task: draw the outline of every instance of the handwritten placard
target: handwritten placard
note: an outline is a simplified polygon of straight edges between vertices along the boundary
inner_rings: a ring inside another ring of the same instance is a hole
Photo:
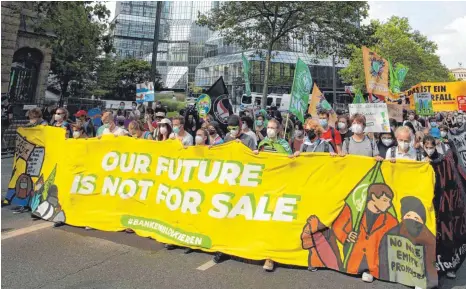
[[[351,116],[357,113],[364,115],[366,119],[366,125],[365,132],[390,132],[389,118],[387,108],[387,103],[364,103],[362,104],[349,104],[349,111]]]
[[[27,161],[35,146],[31,143],[26,140],[27,139],[23,137],[18,134],[16,138],[16,142],[15,153],[19,159],[20,157],[26,161]]]
[[[46,148],[41,147],[38,147],[34,148],[27,161],[27,174],[31,176],[32,177],[39,177],[42,167],[44,161],[45,149]]]

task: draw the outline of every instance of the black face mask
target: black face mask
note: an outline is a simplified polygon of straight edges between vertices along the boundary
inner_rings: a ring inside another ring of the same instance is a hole
[[[314,130],[307,130],[306,133],[309,139],[309,140],[313,140],[316,136],[316,134]]]
[[[417,237],[421,232],[424,226],[424,225],[414,220],[410,219],[403,220],[403,221],[408,232],[412,237]]]

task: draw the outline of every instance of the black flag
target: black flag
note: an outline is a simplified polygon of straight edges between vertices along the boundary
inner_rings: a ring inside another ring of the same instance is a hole
[[[233,114],[233,108],[229,98],[229,94],[224,82],[222,76],[207,90],[206,94],[210,96],[212,106],[211,107],[210,113],[214,118],[214,120],[218,122],[223,130],[226,131],[227,125],[228,117]]]

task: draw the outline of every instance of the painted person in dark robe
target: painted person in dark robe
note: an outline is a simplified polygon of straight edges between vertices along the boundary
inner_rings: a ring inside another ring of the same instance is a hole
[[[413,245],[422,246],[424,247],[423,253],[427,280],[427,288],[435,288],[438,284],[437,270],[435,266],[436,246],[436,238],[426,226],[426,211],[424,206],[418,198],[412,196],[401,198],[401,209],[402,221],[394,228],[387,233],[382,240],[379,251],[380,255],[380,262],[379,266],[380,270],[380,278],[386,280],[390,280],[389,272],[391,264],[388,264],[388,239],[390,235],[403,237],[411,241]]]
[[[311,271],[317,271],[317,267],[325,267],[336,270],[342,270],[343,267],[336,238],[332,230],[331,230],[322,223],[320,221],[317,216],[313,215],[308,218],[307,223],[304,227],[301,235],[302,245],[303,249],[309,250],[308,263],[308,269]]]

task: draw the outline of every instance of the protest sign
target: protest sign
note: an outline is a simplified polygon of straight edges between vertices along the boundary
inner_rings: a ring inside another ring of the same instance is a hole
[[[142,83],[136,84],[136,102],[139,103],[148,102],[152,102],[155,100],[154,87],[153,82],[146,82]]]
[[[211,108],[211,100],[209,95],[207,94],[202,94],[196,99],[196,103],[195,103],[197,111],[198,111],[199,117],[205,119],[208,113],[210,112]]]
[[[422,116],[429,116],[434,115],[434,113],[432,103],[432,97],[430,93],[414,93],[414,97],[416,114]]]
[[[466,207],[465,203],[466,197],[466,174],[459,164],[454,155],[453,151],[457,151],[453,142],[452,149],[448,151],[443,159],[439,162],[432,164],[435,172],[436,179],[434,204],[437,215],[437,233],[436,268],[440,274],[444,274],[450,271],[455,271],[459,268],[466,257]],[[463,146],[466,141],[463,137]]]
[[[364,46],[362,48],[363,56],[363,60],[366,83],[366,89],[369,94],[375,94],[384,100],[384,98],[389,96],[388,76],[389,66],[388,61],[378,55]]]
[[[100,139],[65,139],[61,128],[41,127],[39,135],[45,137],[34,144],[45,148],[46,153],[40,178],[34,178],[33,213],[46,220],[62,221],[74,226],[88,226],[99,230],[116,231],[131,227],[137,235],[154,238],[159,241],[213,252],[218,251],[248,259],[261,260],[268,258],[280,263],[303,266],[325,267],[352,274],[360,273],[361,264],[366,264],[369,272],[377,278],[389,280],[379,274],[380,269],[391,265],[388,258],[379,260],[379,249],[386,233],[407,238],[405,230],[394,231],[403,221],[405,210],[403,199],[410,198],[424,209],[422,229],[434,236],[436,220],[432,203],[434,186],[433,171],[429,163],[400,161],[395,164],[388,162],[377,162],[372,158],[348,155],[343,162],[326,154],[304,154],[294,159],[270,153],[254,154],[242,144],[234,142],[210,148],[198,146],[184,148],[179,141],[158,142],[110,136],[104,136]],[[17,170],[9,184],[16,183],[25,171],[25,160],[17,158]],[[37,129],[19,128],[18,133],[28,139]],[[376,219],[368,233],[365,224],[368,213]],[[395,280],[411,287],[418,284],[407,278]],[[413,247],[426,250],[426,244],[412,239]],[[357,232],[354,243],[348,241],[348,234],[352,231]],[[342,180],[334,171],[346,176]]]
[[[357,113],[364,115],[366,119],[366,125],[365,132],[390,132],[389,115],[388,116],[387,104],[383,103],[366,103],[362,104],[349,104],[349,112],[351,116]]]
[[[465,95],[457,96],[458,106],[458,110],[463,111],[465,111],[466,113],[466,92],[464,93]]]
[[[410,109],[414,111],[415,107],[414,94],[417,93],[430,93],[432,100],[432,104],[434,112],[451,111],[458,111],[458,106],[457,97],[465,95],[466,91],[466,81],[458,81],[456,82],[422,82],[412,87],[408,90],[403,93],[405,95],[410,99]]]
[[[294,78],[292,86],[291,95],[290,105],[289,110],[304,124],[304,115],[306,111],[307,105],[309,101],[309,94],[311,90],[313,82],[310,73],[309,68],[302,60],[298,58],[294,74]]]
[[[32,152],[27,161],[27,171],[26,173],[32,177],[39,177],[39,176],[42,166],[44,160],[45,150],[43,147],[35,147]]]
[[[319,110],[323,110],[329,112],[329,125],[333,127],[334,127],[337,120],[337,115],[336,113],[330,104],[329,104],[324,95],[320,90],[318,86],[314,83],[311,96],[309,100],[309,105],[308,112],[311,116],[313,120],[314,119],[318,121],[319,118],[318,113]]]
[[[394,119],[398,122],[403,122],[403,105],[390,103],[387,103],[387,107],[389,118],[393,118]]]

